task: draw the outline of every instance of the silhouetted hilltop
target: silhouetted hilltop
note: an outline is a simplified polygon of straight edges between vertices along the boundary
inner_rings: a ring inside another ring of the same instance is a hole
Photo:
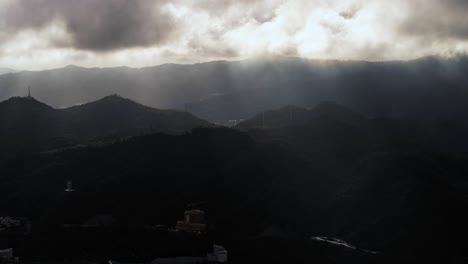
[[[194,116],[188,113],[177,110],[161,110],[145,106],[117,95],[111,95],[94,102],[69,108],[62,110],[62,121],[66,127],[70,128],[74,131],[87,138],[131,131],[146,130],[150,132],[178,133],[191,130],[193,128],[203,126],[211,126],[209,123]]]
[[[32,97],[13,97],[9,99],[2,102],[0,106],[2,111],[20,111],[18,112],[28,111],[35,112],[33,111],[53,110],[53,108],[39,101]]]
[[[309,113],[307,109],[294,106],[288,106],[275,110],[271,110],[262,112],[249,119],[243,121],[236,126],[241,129],[250,128],[258,128],[279,127],[289,125],[300,124],[308,121]]]
[[[0,121],[3,125],[0,129],[0,144],[2,148],[2,155],[6,155],[10,152],[14,153],[18,152],[44,149],[83,142],[101,137],[118,137],[152,132],[179,133],[201,126],[212,126],[207,122],[188,113],[175,110],[161,110],[144,106],[116,95],[112,95],[97,101],[64,109],[55,109],[30,97],[15,97],[0,103]]]
[[[275,128],[289,126],[295,126],[311,124],[318,119],[322,119],[333,120],[357,126],[360,125],[365,125],[369,120],[363,115],[353,111],[350,109],[334,102],[322,102],[310,110],[304,108],[293,106],[288,106],[275,110],[265,111],[255,116],[240,123],[237,127],[242,129],[255,128]]]
[[[45,104],[38,101],[33,98],[23,97],[14,97],[0,103],[0,123],[2,124],[0,128],[0,157],[24,151],[29,151],[37,148],[38,144],[44,146],[48,144],[54,132],[53,125],[57,119],[57,114],[56,110]]]

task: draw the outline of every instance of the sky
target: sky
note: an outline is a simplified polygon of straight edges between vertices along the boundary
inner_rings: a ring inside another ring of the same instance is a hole
[[[115,67],[119,66],[142,67],[168,63],[195,63],[216,60],[238,60],[247,58],[292,56],[313,59],[363,60],[375,61],[390,60],[407,60],[429,55],[452,56],[467,53],[468,46],[468,0],[217,0],[0,0],[0,67],[27,70],[38,70],[62,67],[71,64],[86,67]]]

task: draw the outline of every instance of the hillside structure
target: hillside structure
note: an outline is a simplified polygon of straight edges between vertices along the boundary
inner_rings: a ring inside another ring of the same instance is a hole
[[[0,264],[15,264],[19,263],[19,258],[14,256],[13,253],[13,249],[11,248],[6,248],[8,249],[4,249],[0,250]]]
[[[201,233],[206,231],[205,215],[204,211],[196,209],[192,209],[194,210],[189,210],[184,212],[184,220],[182,221],[177,221],[176,228],[177,231],[190,232],[197,233]]]

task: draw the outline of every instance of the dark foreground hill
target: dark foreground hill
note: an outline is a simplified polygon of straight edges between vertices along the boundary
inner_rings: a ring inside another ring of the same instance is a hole
[[[419,241],[424,240],[432,244],[437,236],[444,241],[454,241],[466,231],[459,220],[464,217],[461,213],[467,202],[466,153],[467,142],[461,133],[457,134],[452,125],[441,127],[413,121],[389,119],[372,119],[334,103],[327,102],[309,110],[295,107],[288,107],[259,114],[253,118],[240,123],[238,127],[247,131],[256,141],[265,144],[277,144],[300,157],[318,171],[327,175],[327,179],[333,183],[333,192],[329,189],[327,203],[334,208],[329,219],[338,230],[350,232],[348,236],[369,242],[368,247],[381,243],[393,248],[410,251],[425,243]],[[451,225],[458,225],[456,229],[449,230]],[[427,250],[425,245],[419,251]],[[403,241],[398,238],[407,237]],[[461,245],[466,243],[456,242]]]
[[[177,133],[188,131],[195,127],[210,126],[209,123],[185,112],[174,110],[161,110],[144,106],[116,95],[112,95],[94,102],[63,109],[55,109],[31,97],[14,97],[0,103],[0,141],[1,155],[10,154],[27,151],[34,151],[48,149],[80,143],[99,138],[105,138],[120,137],[152,132]]]
[[[340,237],[357,246],[373,250],[388,256],[416,256],[436,259],[463,256],[468,248],[465,239],[468,232],[464,210],[468,204],[467,195],[466,163],[433,152],[420,145],[380,141],[376,143],[368,140],[366,133],[339,119],[325,118],[318,128],[288,127],[287,132],[267,129],[246,133],[224,128],[210,129],[196,129],[185,135],[170,135],[156,134],[136,137],[106,145],[85,147],[15,158],[1,164],[0,214],[25,216],[42,225],[59,225],[63,223],[83,223],[95,215],[110,214],[123,226],[139,226],[150,224],[174,225],[188,204],[203,202],[210,226],[210,233],[219,241],[228,241],[234,238],[246,241],[257,237],[272,236],[280,240],[296,237],[307,239],[313,236]],[[63,191],[66,180],[72,180],[76,192],[68,193]],[[280,252],[278,256],[294,256],[295,252]],[[243,252],[246,260],[251,252]]]

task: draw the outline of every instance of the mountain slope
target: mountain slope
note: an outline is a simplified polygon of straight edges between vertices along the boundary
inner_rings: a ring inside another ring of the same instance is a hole
[[[175,110],[161,110],[141,105],[130,100],[116,95],[112,95],[97,101],[82,105],[61,110],[62,120],[63,124],[69,129],[76,132],[78,136],[88,138],[116,133],[122,133],[128,131],[148,130],[153,132],[178,133],[191,130],[193,128],[203,126],[210,126],[209,123],[194,116],[186,112]]]
[[[320,145],[327,144],[326,150],[341,140],[349,146],[365,146],[369,143],[382,145],[392,143],[409,142],[422,145],[437,152],[464,159],[468,158],[468,139],[463,135],[468,133],[468,128],[462,124],[454,121],[434,124],[411,119],[371,118],[333,102],[320,102],[316,107],[308,109],[290,106],[274,110],[266,111],[240,123],[236,127],[240,129],[249,131],[253,136],[263,140],[267,139],[275,141],[285,139],[290,142],[294,142],[298,146],[305,145],[309,142],[314,142],[308,151],[312,149],[318,150]],[[321,140],[313,140],[319,136]],[[325,137],[329,139],[324,141]]]
[[[391,251],[407,254],[424,253],[431,247],[436,255],[450,249],[433,241],[439,239],[465,245],[461,234],[467,232],[459,221],[462,217],[458,214],[467,204],[467,179],[463,175],[467,167],[461,164],[466,163],[467,155],[461,155],[461,159],[453,157],[460,153],[460,149],[466,149],[467,141],[460,135],[450,139],[449,135],[453,135],[452,126],[445,129],[435,126],[405,120],[371,119],[333,103],[325,103],[309,110],[302,109],[297,112],[302,114],[292,121],[287,117],[291,109],[297,110],[289,107],[265,112],[265,127],[258,127],[263,118],[262,113],[239,124],[240,128],[247,131],[255,140],[264,144],[278,144],[306,161],[320,173],[326,174],[331,187],[323,194],[331,207],[320,212],[320,218],[326,218],[325,214],[330,213],[330,229],[339,237],[344,235],[346,239],[370,248],[378,244]]]
[[[151,132],[180,133],[201,126],[212,126],[207,122],[197,118],[188,113],[174,110],[160,110],[141,105],[127,99],[115,95],[90,103],[63,109],[55,109],[40,102],[33,98],[23,98],[15,97],[0,103],[0,121],[3,125],[0,129],[0,144],[3,148],[2,154],[8,154],[9,151],[18,152],[45,149],[88,141],[98,137],[125,136]]]

